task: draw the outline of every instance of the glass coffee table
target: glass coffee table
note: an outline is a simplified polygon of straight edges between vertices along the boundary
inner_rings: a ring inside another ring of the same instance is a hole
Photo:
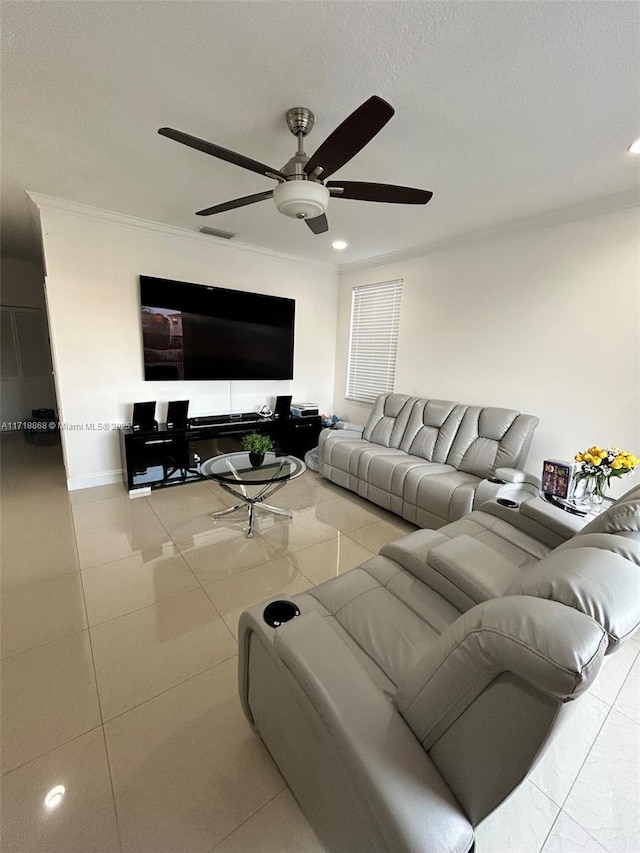
[[[265,453],[263,463],[258,467],[252,466],[247,452],[234,452],[213,457],[203,462],[199,468],[202,475],[219,483],[227,491],[242,502],[211,515],[215,519],[246,507],[248,512],[248,522],[247,537],[253,536],[255,509],[259,508],[269,512],[291,518],[292,514],[290,511],[265,503],[266,498],[270,497],[288,482],[304,473],[306,466],[303,461],[293,456]],[[255,488],[255,494],[248,493],[251,487]]]

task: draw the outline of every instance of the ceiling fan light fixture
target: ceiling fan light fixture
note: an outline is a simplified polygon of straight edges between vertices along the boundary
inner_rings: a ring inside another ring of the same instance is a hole
[[[169,127],[161,127],[158,134],[194,149],[257,174],[276,180],[278,184],[275,188],[234,199],[196,211],[197,216],[211,216],[273,198],[277,211],[288,217],[305,220],[306,224],[315,235],[326,234],[329,229],[326,212],[330,196],[357,201],[400,204],[427,204],[433,196],[432,192],[409,187],[368,182],[348,181],[324,181],[358,154],[378,133],[394,114],[393,107],[380,97],[373,95],[348,116],[324,141],[310,158],[305,155],[303,141],[313,126],[314,115],[306,106],[289,109],[286,115],[288,128],[298,141],[297,151],[280,170],[230,150]],[[347,246],[339,241],[333,245],[337,251]]]
[[[273,199],[279,212],[291,218],[306,219],[312,219],[322,215],[326,212],[330,194],[328,189],[318,182],[303,180],[294,180],[278,184],[273,191]]]

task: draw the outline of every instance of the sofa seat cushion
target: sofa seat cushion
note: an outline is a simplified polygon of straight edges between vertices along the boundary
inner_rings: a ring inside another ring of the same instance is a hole
[[[407,476],[411,473],[414,478],[454,472],[455,470],[451,466],[441,463],[428,462],[423,458],[403,453],[402,457],[379,454],[372,457],[368,466],[367,477],[369,484],[401,498],[404,496],[404,489]]]
[[[461,612],[491,598],[501,596],[522,575],[519,566],[473,535],[461,533],[450,538],[445,534],[452,524],[437,531],[419,530],[383,547],[381,554],[397,563],[423,583],[434,589]]]
[[[460,612],[435,591],[427,587],[391,561],[379,556],[353,570],[313,588],[304,595],[313,599],[336,620],[337,625],[381,671],[396,688],[402,682],[415,665],[429,644],[439,637],[443,630],[460,616]]]
[[[406,458],[406,454],[398,448],[391,448],[383,447],[370,443],[368,447],[357,453],[357,458],[354,453],[350,458],[350,472],[356,475],[359,480],[368,483],[372,483],[371,468],[380,460],[385,459],[394,464],[402,463]]]
[[[534,565],[552,551],[551,546],[518,528],[501,518],[480,510],[475,510],[466,517],[440,528],[438,532],[451,538],[463,535],[471,536],[495,551],[521,570]]]
[[[470,536],[461,535],[440,544],[431,549],[427,558],[427,565],[430,570],[430,577],[424,579],[462,612],[479,603],[503,595],[510,584],[520,576],[520,570],[492,549]]]
[[[386,447],[374,444],[364,439],[352,439],[345,441],[326,442],[324,454],[324,463],[357,477],[361,470],[366,472],[372,458],[379,456],[407,456],[400,449]],[[361,456],[363,460],[361,465]]]
[[[535,565],[550,553],[550,547],[501,519],[482,511],[474,511],[465,518],[441,527],[437,530],[424,529],[415,531],[383,547],[380,554],[397,563],[423,584],[427,584],[463,612],[478,602],[506,592],[511,583],[515,583],[525,569]],[[455,560],[456,567],[451,569],[456,578],[455,586],[442,574],[446,560]],[[462,540],[461,546],[454,545],[447,558],[446,544]],[[488,566],[491,570],[490,576],[484,581],[482,574]]]
[[[417,467],[409,471],[405,479],[404,500],[406,511],[410,514],[410,507],[416,508],[416,518],[406,518],[421,526],[438,526],[463,516],[471,512],[476,488],[481,480],[475,475],[459,471],[453,471],[437,474],[428,474],[428,469]]]

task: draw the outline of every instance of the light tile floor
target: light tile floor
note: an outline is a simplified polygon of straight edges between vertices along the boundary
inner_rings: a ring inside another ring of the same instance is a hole
[[[242,520],[227,517],[214,524],[209,515],[230,501],[216,484],[200,483],[157,492],[131,501],[120,484],[67,494],[59,445],[29,445],[21,436],[2,436],[2,853],[185,853],[322,852],[320,845],[258,737],[250,729],[241,712],[236,689],[236,620],[244,607],[280,592],[295,593],[355,566],[412,526],[308,472],[278,493],[279,504],[294,509],[294,520],[262,516],[254,541],[244,537]],[[638,853],[640,845],[638,818],[640,782],[640,644],[634,640],[607,662],[595,689],[578,706],[570,724],[526,783],[477,830],[477,853],[573,853],[578,850]],[[46,793],[60,783],[67,789],[58,809],[44,806]]]

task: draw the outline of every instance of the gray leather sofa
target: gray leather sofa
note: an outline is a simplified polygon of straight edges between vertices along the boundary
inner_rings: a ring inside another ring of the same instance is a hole
[[[538,421],[536,417],[506,409],[474,406],[439,400],[429,400],[398,394],[386,394],[377,398],[365,428],[349,424],[346,429],[326,430],[321,433],[319,445],[319,470],[322,476],[399,515],[418,526],[435,528],[461,517],[488,499],[498,497],[519,498],[527,487],[533,497],[538,484],[535,478],[522,471]]]
[[[299,609],[300,615],[274,629],[264,622],[265,602],[244,612],[240,619],[239,685],[245,713],[264,741],[327,851],[441,853],[473,849],[475,827],[526,778],[550,739],[597,676],[605,654],[614,653],[640,623],[640,488],[635,489],[576,533],[581,523],[537,498],[512,511],[492,501],[458,521],[437,530],[419,530],[383,548],[380,554],[357,568],[274,607]]]

